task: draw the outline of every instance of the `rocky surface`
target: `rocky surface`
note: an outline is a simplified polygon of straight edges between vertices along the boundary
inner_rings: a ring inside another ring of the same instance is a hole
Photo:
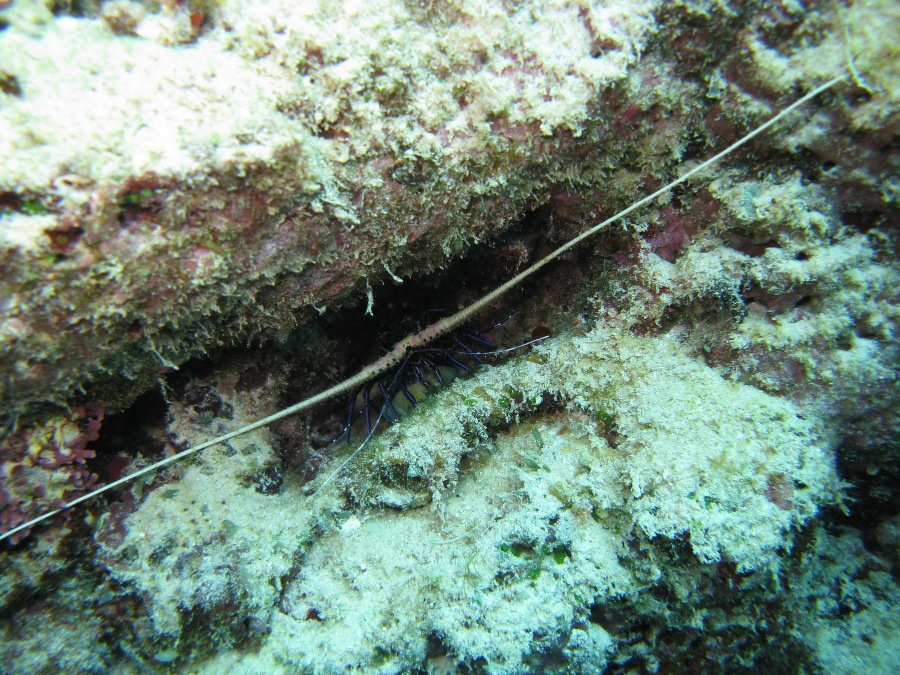
[[[347,413],[341,403],[235,439],[98,501],[69,520],[40,527],[2,557],[2,663],[11,673],[66,669],[74,653],[86,670],[244,672],[602,672],[671,670],[688,659],[706,669],[762,668],[788,662],[815,668],[891,669],[896,566],[897,290],[896,242],[897,10],[887,1],[804,8],[787,3],[696,3],[344,4],[325,13],[278,3],[172,4],[100,3],[89,17],[53,17],[41,4],[15,3],[4,8],[1,128],[10,160],[2,169],[5,396],[11,413],[2,453],[7,518],[44,507],[84,486],[58,481],[59,492],[34,490],[46,470],[105,480],[277,410],[358,369],[436,308],[454,309],[729,143],[819,82],[851,67],[851,78],[724,163],[598,236],[489,309],[480,328],[519,314],[487,333],[504,347],[549,334],[547,341],[474,370],[378,436],[322,492],[310,497],[355,446],[327,445]],[[70,462],[42,468],[39,449],[54,428]]]

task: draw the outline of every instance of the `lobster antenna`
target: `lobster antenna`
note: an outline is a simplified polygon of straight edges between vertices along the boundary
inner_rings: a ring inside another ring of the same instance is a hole
[[[401,340],[386,354],[369,366],[350,378],[315,395],[255,422],[187,449],[74,499],[59,507],[1,534],[0,541],[29,528],[65,510],[96,496],[207,448],[244,434],[348,392],[396,366],[403,360],[409,351],[428,344],[452,331],[467,321],[476,313],[570,249],[599,231],[666,193],[730,154],[786,117],[795,110],[828,89],[847,79],[848,75],[844,73],[815,88],[723,150],[699,164],[678,178],[572,239],[494,290],[460,311]]]
[[[380,408],[378,416],[368,433],[366,437],[362,442],[336,469],[332,471],[318,487],[304,500],[304,504],[308,503],[316,497],[335,477],[339,475],[342,471],[365,447],[373,436],[384,415],[386,404]]]

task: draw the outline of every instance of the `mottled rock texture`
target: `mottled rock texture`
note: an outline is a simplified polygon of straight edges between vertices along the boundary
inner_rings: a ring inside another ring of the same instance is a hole
[[[53,426],[105,412],[95,459],[79,456],[108,480],[118,472],[244,424],[320,389],[377,355],[380,341],[437,308],[454,308],[728,144],[817,83],[854,66],[854,76],[709,173],[611,228],[525,285],[484,326],[521,310],[503,329],[505,345],[550,332],[547,344],[459,383],[383,434],[314,501],[304,499],[343,458],[316,440],[337,432],[345,412],[322,410],[239,438],[35,532],[3,557],[2,665],[10,671],[66,669],[74,652],[96,672],[181,668],[213,672],[590,672],[673,669],[688,661],[708,670],[834,665],[840,644],[869,670],[891,658],[865,646],[891,644],[890,602],[898,588],[887,571],[895,560],[897,381],[897,8],[892,2],[832,3],[349,3],[299,9],[292,3],[97,4],[95,17],[53,17],[42,5],[16,2],[4,9],[0,48],[3,298],[0,361],[13,434],[1,468],[22,465]],[[33,490],[37,474],[16,503],[34,511],[52,503]],[[164,385],[124,415],[111,414],[161,378]],[[71,627],[80,620],[101,638],[91,643]],[[800,583],[819,605],[784,593]],[[851,594],[835,587],[835,573],[857,584]],[[216,350],[253,341],[262,349]],[[847,531],[826,531],[839,518]]]
[[[13,6],[6,10],[10,25],[0,38],[4,80],[0,184],[4,213],[2,244],[2,384],[8,405],[21,412],[45,401],[64,403],[79,390],[113,408],[139,391],[160,372],[214,346],[273,334],[338,301],[362,281],[428,272],[477,241],[502,231],[525,210],[545,200],[545,191],[576,173],[573,166],[610,119],[600,108],[601,93],[625,84],[653,29],[652,2],[589,6],[578,4],[441,3],[422,8],[391,0],[366,4],[230,2],[212,5],[197,35],[188,43],[143,39],[119,34],[110,21],[52,17]],[[178,5],[151,20],[176,19],[187,9]]]

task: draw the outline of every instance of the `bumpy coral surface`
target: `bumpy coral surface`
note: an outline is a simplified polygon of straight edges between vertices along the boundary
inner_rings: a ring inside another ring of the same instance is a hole
[[[547,184],[547,175],[566,176],[568,163],[581,155],[600,91],[625,79],[647,40],[652,2],[588,6],[537,3],[510,10],[500,1],[412,8],[396,0],[358,4],[241,2],[212,3],[196,42],[168,44],[159,22],[188,20],[179,6],[142,18],[134,38],[103,19],[54,18],[41,3],[16,2],[4,11],[8,28],[0,36],[3,105],[0,111],[0,186],[3,319],[0,328],[4,397],[23,410],[46,399],[64,400],[87,383],[112,406],[140,392],[161,368],[176,365],[210,347],[290,326],[340,298],[364,278],[382,279],[432,268],[470,243],[508,226]],[[136,381],[130,388],[121,384],[122,373]]]
[[[142,393],[138,406],[103,420],[95,467],[140,466],[276,411],[355,371],[392,336],[437,310],[462,306],[555,247],[728,144],[813,85],[843,71],[848,79],[731,158],[569,253],[491,308],[480,327],[504,347],[550,334],[541,344],[515,350],[465,375],[380,432],[326,485],[357,445],[329,444],[347,417],[341,402],[245,435],[127,485],[60,525],[39,529],[0,557],[0,665],[10,673],[70,669],[75,660],[90,672],[647,672],[768,670],[890,669],[897,636],[897,442],[897,106],[896,5],[879,1],[821,6],[774,3],[347,3],[325,7],[235,1],[150,6],[125,1],[98,4],[96,17],[52,17],[41,4],[13,3],[2,11],[9,26],[0,36],[1,141],[11,159],[2,171],[3,366],[18,458],[52,451],[27,439],[66,443],[65,420],[38,405],[78,394],[108,412]],[[46,477],[35,464],[21,479],[18,513],[40,509]],[[50,469],[71,491],[76,459]],[[80,421],[80,459],[91,462],[85,441],[98,430]],[[361,303],[343,311],[324,311],[348,296]],[[248,337],[263,344],[221,350]]]

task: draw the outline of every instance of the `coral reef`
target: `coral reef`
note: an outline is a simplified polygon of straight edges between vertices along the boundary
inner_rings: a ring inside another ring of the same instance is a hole
[[[0,123],[4,162],[0,182],[4,222],[2,243],[4,315],[1,331],[4,399],[25,411],[46,400],[63,401],[84,387],[113,409],[143,391],[163,367],[172,367],[219,344],[234,344],[253,335],[273,336],[338,300],[361,282],[430,270],[467,246],[507,227],[548,183],[548,176],[565,177],[584,148],[599,92],[625,79],[648,37],[652,2],[582,8],[564,3],[507,10],[501,2],[408,10],[404,2],[386,1],[325,11],[291,2],[225,2],[217,4],[206,36],[189,48],[116,34],[100,20],[53,19],[41,3],[16,3],[7,9],[0,47],[6,85]],[[148,13],[134,29],[140,37],[145,23],[160,16]]]
[[[899,590],[888,559],[864,546],[858,532],[851,529],[840,529],[833,534],[815,530],[809,549],[802,558],[796,578],[797,625],[793,627],[797,634],[817,655],[820,666],[836,672],[860,672],[889,673],[900,667],[900,656],[895,648],[898,625],[896,609],[900,600]]]
[[[577,625],[585,628],[589,606],[685,583],[679,576],[696,574],[697,562],[726,564],[745,575],[772,573],[778,550],[828,496],[834,477],[817,432],[781,401],[725,380],[692,359],[674,342],[628,338],[599,324],[582,335],[557,339],[525,359],[479,373],[433,404],[412,423],[394,426],[378,438],[348,490],[360,501],[408,509],[405,518],[370,510],[362,521],[354,517],[310,548],[298,577],[286,588],[269,647],[279,658],[304,670],[363,667],[372,657],[357,638],[378,625],[377,645],[395,672],[422,661],[430,636],[457,659],[473,664],[485,660],[487,672],[522,672],[530,661],[540,662]],[[789,505],[770,496],[772,481],[786,481],[793,493]],[[678,540],[688,542],[683,569],[666,554]],[[456,461],[467,455],[478,470],[460,479]],[[544,413],[546,402],[556,399],[566,411]],[[582,658],[600,668],[603,651]],[[490,425],[512,425],[491,439]],[[616,430],[615,448],[607,438],[611,428]]]
[[[330,443],[348,414],[343,402],[257,430],[147,476],[0,552],[0,668],[9,672],[172,672],[680,672],[688,662],[701,671],[896,671],[898,573],[897,227],[898,11],[888,0],[805,6],[781,2],[556,2],[344,3],[328,7],[232,0],[218,3],[97,2],[85,17],[54,16],[43,3],[14,2],[2,9],[0,143],[9,160],[0,171],[3,395],[11,416],[2,461],[31,462],[27,472],[4,463],[5,528],[101,475],[106,480],[271,413],[360,368],[431,310],[462,307],[534,260],[727,145],[813,84],[851,67],[849,81],[728,160],[553,263],[485,313],[503,347],[550,335],[461,379],[373,437],[342,474],[313,494],[356,447]],[[102,430],[86,411],[105,410]]]

